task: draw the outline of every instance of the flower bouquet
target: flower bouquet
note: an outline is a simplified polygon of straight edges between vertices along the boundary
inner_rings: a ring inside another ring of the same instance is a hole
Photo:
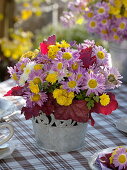
[[[23,55],[20,60],[13,68],[9,67],[8,69],[11,76],[15,81],[18,85],[18,86],[12,88],[5,96],[23,96],[26,101],[26,106],[22,107],[21,113],[24,114],[26,119],[34,118],[45,115],[46,117],[46,121],[50,123],[53,114],[53,119],[60,120],[71,120],[79,123],[85,123],[91,120],[91,124],[94,125],[94,121],[91,115],[92,112],[100,113],[106,115],[111,114],[113,110],[117,109],[118,104],[113,93],[106,91],[109,89],[113,89],[120,86],[121,82],[120,80],[122,77],[116,68],[112,68],[110,64],[110,54],[101,46],[95,45],[94,41],[85,40],[82,44],[76,44],[76,42],[67,43],[66,41],[56,42],[56,38],[54,34],[47,39],[43,41],[40,45],[40,49],[33,52],[31,50]],[[40,122],[37,119],[36,122]],[[57,122],[56,124],[51,125],[56,126]]]
[[[117,147],[110,152],[106,153],[100,153],[96,160],[96,164],[103,170],[113,170],[111,169],[118,170],[126,170],[127,168],[127,148],[123,146],[119,146]]]

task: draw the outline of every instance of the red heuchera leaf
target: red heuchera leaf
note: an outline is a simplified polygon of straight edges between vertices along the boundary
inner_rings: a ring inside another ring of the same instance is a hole
[[[112,111],[116,110],[118,108],[118,104],[115,98],[115,95],[111,93],[106,93],[108,94],[110,98],[110,102],[107,106],[103,106],[99,103],[96,103],[94,107],[91,111],[92,112],[101,113],[105,115],[108,115],[112,113]]]
[[[17,86],[15,87],[14,87],[5,94],[4,96],[22,96],[24,93],[24,87]]]
[[[41,111],[45,113],[47,116],[51,114],[52,112],[53,114],[54,108],[54,101],[55,101],[51,94],[48,94],[48,99],[41,108]]]
[[[83,100],[74,100],[72,104],[68,106],[61,106],[57,104],[55,105],[54,114],[55,118],[61,120],[65,120],[70,119],[74,120],[78,122],[87,122],[89,118],[89,111],[86,105],[86,102]]]
[[[40,112],[41,108],[39,105],[36,105],[31,108],[29,107],[23,107],[21,111],[21,114],[24,114],[26,119],[27,120],[33,117],[35,117],[39,115],[39,110]]]
[[[96,62],[96,56],[91,57],[92,51],[92,47],[87,47],[89,48],[83,49],[81,50],[79,60],[80,58],[83,62],[83,64],[85,68],[89,68],[89,66],[90,66],[94,65],[92,64]]]
[[[41,54],[45,54],[44,55],[48,53],[48,46],[50,45],[54,45],[56,42],[56,37],[57,36],[53,35],[49,37],[48,36],[48,40],[44,40],[41,44],[40,42],[40,46]]]

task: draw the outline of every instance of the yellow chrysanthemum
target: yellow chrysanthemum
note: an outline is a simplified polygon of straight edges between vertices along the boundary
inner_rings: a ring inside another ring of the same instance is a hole
[[[65,102],[64,106],[68,106],[71,105],[73,100],[71,99],[73,98],[66,98],[66,102]]]
[[[59,48],[55,45],[51,45],[47,48],[49,49],[48,52],[48,56],[51,60],[52,59],[56,58],[56,55],[59,50]]]
[[[61,48],[66,48],[70,47],[70,43],[69,45],[65,40],[62,40],[61,43]]]
[[[100,101],[101,105],[105,106],[109,104],[110,103],[110,99],[109,95],[105,94],[102,94],[100,97]]]
[[[67,90],[63,89],[55,89],[53,92],[53,96],[56,100],[59,105],[69,106],[71,103],[72,105],[72,103],[74,96],[74,92],[68,92]]]
[[[57,98],[62,95],[62,89],[55,89],[53,92],[53,97],[56,98]]]
[[[53,84],[58,80],[58,73],[56,72],[52,72],[54,73],[49,73],[46,78],[46,82],[47,81]]]
[[[29,51],[25,53],[24,53],[21,58],[28,58],[32,59],[36,57],[36,54],[34,52],[30,51]]]
[[[58,96],[60,97],[56,98],[58,104],[61,105],[65,105],[66,101],[67,103],[67,98],[64,96]]]

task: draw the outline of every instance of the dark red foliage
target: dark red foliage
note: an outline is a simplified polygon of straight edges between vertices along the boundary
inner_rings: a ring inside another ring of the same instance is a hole
[[[47,116],[51,114],[52,113],[53,113],[55,106],[54,107],[55,103],[55,100],[52,96],[52,94],[48,94],[48,99],[41,108],[41,111],[44,112]]]
[[[31,108],[29,107],[23,107],[21,111],[21,114],[24,114],[26,119],[27,120],[33,117],[35,117],[39,115],[39,110],[40,112],[41,108],[39,105],[36,105]]]
[[[68,106],[61,106],[57,104],[55,106],[54,111],[54,115],[56,119],[62,120],[66,120],[70,119],[74,120],[78,122],[87,122],[89,118],[89,111],[86,105],[86,102],[83,100],[74,100],[72,104]]]
[[[112,113],[112,111],[116,110],[118,107],[118,103],[115,98],[115,95],[111,93],[106,93],[109,95],[110,99],[110,103],[108,105],[104,106],[103,106],[99,103],[95,103],[95,105],[93,109],[92,108],[91,112],[101,113],[105,115],[108,115]]]
[[[96,56],[91,57],[92,51],[92,47],[87,47],[89,48],[83,49],[81,50],[79,60],[80,58],[83,62],[83,64],[85,68],[89,68],[91,66],[95,63],[96,63]]]
[[[40,42],[40,46],[41,54],[45,54],[44,55],[48,53],[48,46],[50,45],[54,45],[56,42],[56,37],[57,36],[53,35],[49,37],[48,36],[48,40],[44,40],[41,44]]]
[[[5,94],[4,96],[22,96],[24,93],[24,87],[17,86],[15,87],[14,87]]]

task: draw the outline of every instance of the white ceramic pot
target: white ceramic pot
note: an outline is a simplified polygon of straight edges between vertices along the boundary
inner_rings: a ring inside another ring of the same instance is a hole
[[[74,121],[70,120],[57,120],[55,119],[53,114],[48,118],[45,114],[41,114],[41,115],[32,119],[34,134],[35,132],[35,138],[38,146],[42,149],[50,151],[61,152],[67,152],[71,151],[78,150],[84,147],[85,143],[85,136],[87,127],[87,123],[78,123]]]
[[[127,82],[127,41],[123,41],[122,43],[109,43],[109,47],[112,59],[112,66],[116,67],[116,69],[117,67],[119,71],[123,77],[122,81]]]

